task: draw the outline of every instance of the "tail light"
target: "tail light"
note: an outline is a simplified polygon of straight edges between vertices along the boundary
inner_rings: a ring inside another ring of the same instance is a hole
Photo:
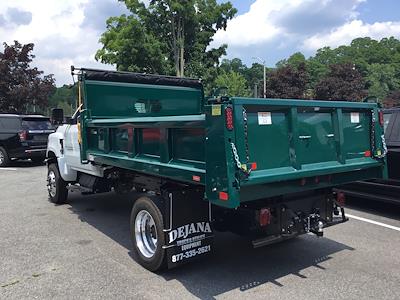
[[[272,217],[271,212],[269,208],[262,208],[259,213],[259,222],[260,226],[265,226],[271,223],[271,219]]]
[[[384,126],[384,116],[383,111],[379,111],[379,115],[378,113],[379,117],[379,124],[382,126]]]
[[[28,135],[27,131],[24,130],[19,132],[19,137],[20,141],[26,141],[27,139],[27,135]]]
[[[345,194],[342,192],[337,192],[336,198],[336,202],[342,207],[345,206]]]
[[[229,196],[227,192],[219,192],[219,199],[225,201],[227,201],[229,198]]]
[[[233,109],[231,107],[227,107],[225,110],[225,116],[226,128],[229,130],[233,130],[234,127],[233,122]]]

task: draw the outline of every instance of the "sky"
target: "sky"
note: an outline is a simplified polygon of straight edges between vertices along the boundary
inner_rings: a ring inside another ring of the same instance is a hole
[[[400,39],[400,1],[394,0],[230,0],[239,12],[228,24],[227,30],[217,32],[211,46],[218,46],[224,43],[228,44],[227,58],[239,57],[249,66],[257,59],[264,62],[269,66],[274,66],[277,61],[288,57],[298,50],[308,56],[314,55],[317,49],[326,46],[335,47],[349,44],[353,38],[368,36],[377,39],[392,36]],[[127,11],[123,3],[116,0],[0,0],[0,41],[11,45],[15,39],[22,43],[34,42],[35,65],[46,74],[54,74],[57,86],[73,83],[69,70],[70,66],[115,69],[110,65],[104,65],[94,60],[94,53],[102,46],[98,43],[101,34],[105,29],[105,21],[110,16],[117,16]]]

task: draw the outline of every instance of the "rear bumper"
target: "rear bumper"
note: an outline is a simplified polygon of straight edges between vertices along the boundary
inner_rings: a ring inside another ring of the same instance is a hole
[[[281,234],[258,239],[252,241],[252,244],[254,248],[265,246],[276,243],[296,237],[306,233],[307,232],[293,232],[295,233],[287,234]],[[331,227],[332,226],[343,223],[347,222],[349,220],[345,215],[343,209],[342,211],[342,215],[340,216],[335,216],[331,221],[324,223],[323,228]]]

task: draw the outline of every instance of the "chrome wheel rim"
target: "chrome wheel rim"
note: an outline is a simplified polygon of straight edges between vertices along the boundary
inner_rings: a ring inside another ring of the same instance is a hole
[[[55,197],[56,195],[56,176],[54,172],[55,171],[50,170],[48,173],[47,182],[47,187],[49,194],[51,197]]]
[[[151,258],[155,253],[157,246],[158,239],[157,234],[156,226],[153,218],[146,210],[141,210],[137,215],[135,219],[135,234],[136,244],[139,250],[143,256],[147,258]]]
[[[3,164],[5,159],[4,155],[2,151],[0,151],[0,165],[2,165]]]

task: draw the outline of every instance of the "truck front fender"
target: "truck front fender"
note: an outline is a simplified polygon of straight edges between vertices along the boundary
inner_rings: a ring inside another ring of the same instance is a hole
[[[46,156],[49,163],[52,160],[56,160],[59,169],[60,175],[64,181],[73,182],[77,180],[77,171],[72,169],[68,164],[66,159],[64,155],[64,134],[61,128],[56,132],[49,135],[48,142],[47,151]]]
[[[72,169],[67,163],[67,162],[64,156],[57,158],[58,166],[60,174],[64,181],[71,182],[75,182],[77,179],[77,171]]]

